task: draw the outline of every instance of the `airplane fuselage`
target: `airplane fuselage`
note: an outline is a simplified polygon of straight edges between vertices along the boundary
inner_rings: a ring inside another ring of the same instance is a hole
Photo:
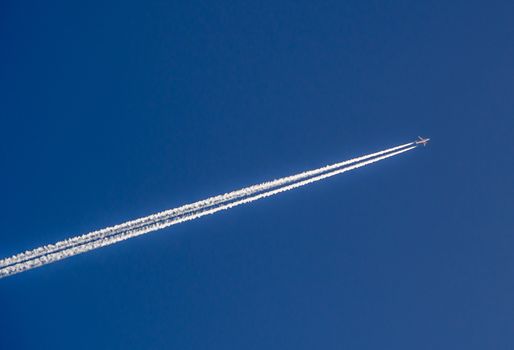
[[[421,144],[423,144],[425,147],[428,142],[429,140],[430,142],[430,138],[426,138],[418,137],[420,139],[416,141],[415,142],[416,145]]]

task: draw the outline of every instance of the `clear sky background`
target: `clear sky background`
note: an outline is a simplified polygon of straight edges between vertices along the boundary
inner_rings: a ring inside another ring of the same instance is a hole
[[[4,257],[34,247],[234,189],[408,142],[420,135],[433,138],[429,146],[323,182],[62,261],[0,281],[0,349],[512,349],[514,345],[514,6],[512,1],[269,1],[265,2],[173,1],[3,1],[0,5],[0,108],[1,202],[0,256]]]

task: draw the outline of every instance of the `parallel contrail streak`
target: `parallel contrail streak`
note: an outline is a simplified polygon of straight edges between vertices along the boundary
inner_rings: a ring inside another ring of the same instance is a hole
[[[176,208],[164,211],[141,218],[74,237],[18,254],[11,257],[0,260],[0,268],[11,265],[76,246],[105,237],[116,235],[125,231],[145,226],[153,222],[164,220],[227,202],[228,201],[243,197],[267,190],[319,174],[351,164],[375,157],[413,145],[414,143],[406,144],[334,164],[282,178],[247,187],[239,190],[230,192]]]
[[[151,232],[183,222],[194,220],[203,216],[213,214],[219,211],[226,210],[247,203],[251,202],[312,183],[355,169],[356,169],[411,150],[417,146],[412,146],[391,153],[336,170],[285,186],[238,200],[209,209],[205,209],[178,217],[151,222],[146,226],[123,232],[117,235],[110,236],[101,238],[95,241],[85,243],[85,244],[42,256],[6,267],[0,269],[0,278],[5,277],[37,267],[98,248]]]

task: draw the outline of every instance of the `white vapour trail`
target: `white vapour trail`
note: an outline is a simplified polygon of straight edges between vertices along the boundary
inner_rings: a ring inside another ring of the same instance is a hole
[[[411,146],[415,143],[409,143],[377,152],[319,168],[294,175],[262,183],[199,201],[130,221],[117,225],[98,230],[82,235],[63,240],[55,243],[43,246],[0,260],[0,268],[28,260],[79,245],[105,237],[119,234],[124,231],[130,230],[147,225],[153,222],[164,220],[186,214],[195,211],[224,203],[228,201],[243,197],[307,178],[316,175],[351,164],[375,157],[407,147]]]
[[[0,269],[0,278],[9,276],[18,273],[72,256],[138,236],[184,222],[189,221],[224,210],[255,201],[259,199],[264,198],[325,179],[348,171],[362,167],[416,148],[416,146],[412,146],[407,148],[349,166],[320,175],[272,190],[241,199],[209,209],[205,209],[178,217],[151,223],[146,226],[123,232],[117,235],[106,237],[61,251],[42,256],[23,262]]]

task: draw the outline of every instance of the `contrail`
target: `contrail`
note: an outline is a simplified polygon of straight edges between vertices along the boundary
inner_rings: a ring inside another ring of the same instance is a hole
[[[145,226],[126,231],[119,234],[105,237],[88,243],[45,255],[0,269],[0,278],[5,277],[37,267],[101,247],[174,225],[183,222],[189,221],[243,204],[251,202],[312,183],[355,169],[356,169],[411,150],[417,146],[411,146],[406,148],[361,162],[336,170],[272,190],[258,194],[212,208],[208,209],[203,209],[177,217],[151,222]]]
[[[31,250],[0,260],[0,268],[66,249],[105,237],[116,235],[122,232],[145,226],[152,222],[164,220],[213,206],[280,186],[297,181],[351,164],[375,157],[407,147],[411,146],[415,143],[413,142],[380,151],[348,160],[290,176],[262,183],[192,203],[127,222],[67,239]]]

